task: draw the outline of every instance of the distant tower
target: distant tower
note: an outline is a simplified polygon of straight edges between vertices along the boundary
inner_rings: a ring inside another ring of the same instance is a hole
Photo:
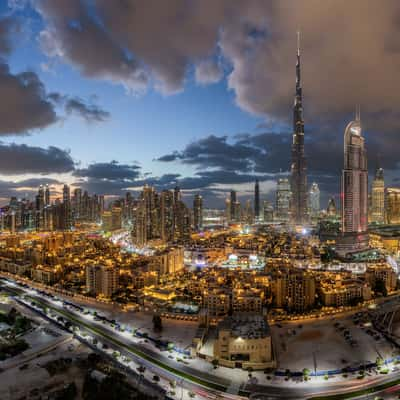
[[[237,210],[236,208],[237,204],[237,200],[236,191],[232,190],[230,193],[230,220],[233,221],[238,222],[236,218],[237,216]]]
[[[160,200],[161,216],[161,226],[160,228],[161,238],[164,242],[168,242],[173,239],[174,223],[174,211],[173,192],[168,190],[164,190],[161,194]]]
[[[332,196],[329,200],[327,208],[327,215],[331,217],[336,217],[337,213],[337,210],[335,200]]]
[[[309,194],[309,200],[310,212],[312,217],[317,217],[320,211],[320,190],[318,184],[314,182],[311,186]]]
[[[48,206],[50,205],[50,191],[49,186],[50,185],[46,184],[45,191],[45,205]]]
[[[304,126],[302,100],[302,91],[300,69],[300,35],[298,31],[297,61],[296,64],[296,90],[293,111],[293,132],[291,154],[292,161],[291,168],[291,189],[292,193],[291,202],[292,215],[291,215],[293,223],[300,224],[307,222],[308,217],[307,212],[307,169],[304,148]]]
[[[202,228],[203,222],[202,224],[203,216],[202,218],[203,208],[203,203],[202,196],[198,194],[194,195],[193,206],[194,227],[195,232],[196,231],[200,231]]]
[[[256,182],[254,186],[254,217],[256,220],[260,219],[260,185],[258,181],[258,179],[256,179]]]
[[[63,207],[62,228],[66,230],[68,230],[71,228],[72,224],[71,206],[70,189],[68,185],[64,185],[63,188]]]
[[[283,222],[288,222],[290,215],[290,201],[291,197],[290,184],[288,178],[282,178],[278,179],[276,192],[275,207],[276,215],[276,220]]]
[[[385,199],[384,172],[382,168],[377,168],[374,179],[372,183],[371,194],[371,210],[370,221],[378,223],[384,223]]]
[[[349,123],[345,129],[344,138],[344,167],[342,172],[341,193],[342,198],[341,205],[342,229],[342,240],[338,247],[339,252],[347,253],[345,252],[361,249],[367,247],[368,243],[367,229],[368,203],[368,181],[367,158],[364,140],[361,127],[360,113],[357,109],[355,120]]]

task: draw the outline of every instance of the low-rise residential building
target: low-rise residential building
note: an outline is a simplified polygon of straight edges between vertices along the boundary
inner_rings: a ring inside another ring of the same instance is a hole
[[[391,292],[396,289],[397,281],[397,276],[395,272],[391,266],[385,263],[381,264],[377,264],[369,265],[366,271],[365,275],[367,280],[373,289],[375,286],[377,281],[379,280],[383,282],[386,288],[387,292]]]
[[[372,295],[371,290],[371,286],[366,282],[354,279],[342,280],[340,275],[337,275],[334,280],[328,280],[321,282],[319,289],[322,303],[326,306],[331,307],[335,307],[355,305],[359,302],[370,300]]]

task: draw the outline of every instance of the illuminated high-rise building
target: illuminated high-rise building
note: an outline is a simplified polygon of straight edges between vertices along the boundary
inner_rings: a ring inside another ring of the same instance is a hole
[[[382,168],[377,168],[374,179],[372,183],[371,192],[371,205],[370,214],[369,218],[371,222],[382,223],[384,222],[385,200],[385,192],[384,177],[384,173]]]
[[[385,191],[385,222],[388,224],[400,224],[400,188],[388,187]]]
[[[311,217],[315,218],[319,215],[320,209],[320,190],[318,184],[314,182],[311,186],[309,193],[309,206]]]
[[[290,184],[287,178],[278,179],[276,192],[275,207],[276,214],[275,214],[277,221],[285,222],[289,221],[290,213],[290,203],[291,197]]]
[[[160,225],[161,238],[164,242],[168,242],[173,239],[174,225],[174,199],[173,192],[168,190],[164,190],[160,196],[160,212],[161,220]]]
[[[230,220],[233,221],[237,222],[237,212],[236,208],[237,204],[237,200],[236,191],[232,190],[230,193]]]
[[[230,223],[231,221],[231,202],[229,196],[225,201],[225,219],[227,223]]]
[[[263,203],[263,220],[266,224],[267,223],[273,222],[274,218],[274,210],[272,205],[270,201],[266,200],[264,200]]]
[[[336,217],[337,215],[337,210],[335,201],[334,197],[331,197],[328,202],[327,211],[327,215],[330,217]]]
[[[259,182],[257,178],[256,180],[254,190],[254,217],[257,221],[260,217],[260,195]]]
[[[50,189],[48,184],[46,184],[45,191],[45,200],[44,202],[45,206],[49,206],[50,204]]]
[[[68,185],[64,185],[63,188],[63,199],[62,210],[63,212],[61,225],[63,230],[64,229],[69,230],[72,226],[71,204],[70,191],[70,189]]]
[[[202,211],[203,213],[203,203],[202,196],[198,194],[197,193],[194,197],[193,204],[193,220],[194,230],[199,232],[202,228],[203,222]]]
[[[304,146],[304,125],[302,99],[302,91],[300,69],[300,59],[299,32],[298,35],[297,57],[296,68],[296,88],[293,112],[293,133],[291,153],[291,202],[291,214],[292,222],[296,224],[301,224],[307,222],[308,218],[307,185],[307,170]]]
[[[344,137],[344,167],[342,172],[341,193],[342,198],[341,205],[342,231],[342,238],[337,247],[340,252],[344,253],[365,248],[368,244],[367,226],[368,220],[368,181],[367,158],[364,140],[362,135],[362,131],[359,111],[357,111],[355,120],[348,124],[345,130]]]
[[[36,229],[39,230],[44,230],[45,228],[44,208],[45,204],[45,194],[43,185],[39,185],[38,193],[36,197]]]

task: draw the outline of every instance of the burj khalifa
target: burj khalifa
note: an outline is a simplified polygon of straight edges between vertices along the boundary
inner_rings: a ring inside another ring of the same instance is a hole
[[[300,35],[298,32],[297,41],[296,83],[296,90],[293,111],[293,134],[291,152],[291,190],[292,194],[291,199],[291,219],[294,224],[302,224],[308,221],[307,182],[307,168],[304,147],[304,126],[302,100],[302,91],[300,69]]]

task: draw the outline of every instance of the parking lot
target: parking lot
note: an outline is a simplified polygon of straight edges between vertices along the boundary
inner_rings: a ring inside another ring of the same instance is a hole
[[[375,362],[378,357],[384,359],[389,358],[398,353],[395,347],[374,329],[369,319],[368,314],[364,313],[342,319],[333,318],[305,323],[295,323],[277,324],[272,327],[272,331],[279,368],[300,371],[305,368],[315,371],[333,370],[362,365]]]

